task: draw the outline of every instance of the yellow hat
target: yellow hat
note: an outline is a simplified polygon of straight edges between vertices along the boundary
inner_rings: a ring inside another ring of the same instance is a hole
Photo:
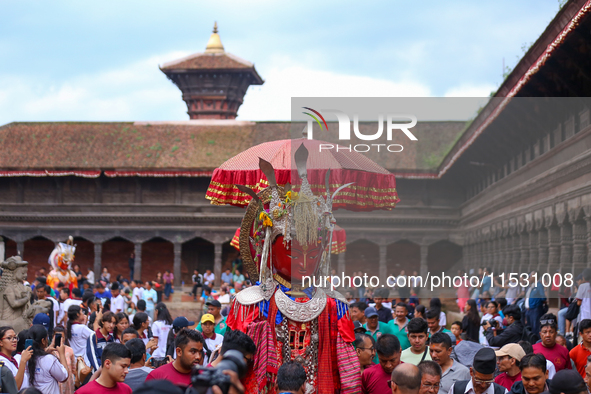
[[[204,314],[201,319],[201,323],[210,322],[215,324],[215,319],[213,315],[211,314]]]

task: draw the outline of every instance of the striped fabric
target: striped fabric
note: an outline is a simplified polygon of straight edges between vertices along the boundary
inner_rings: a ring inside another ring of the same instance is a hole
[[[271,327],[267,321],[260,321],[262,322],[252,323],[248,326],[247,335],[252,338],[257,347],[257,352],[254,358],[253,370],[256,377],[256,383],[261,392],[270,381],[274,384],[279,366],[279,362]]]
[[[359,362],[355,351],[354,350],[352,345],[345,343],[339,333],[337,337],[337,362],[339,370],[341,389],[341,394],[359,394],[362,392],[361,385],[361,371]]]

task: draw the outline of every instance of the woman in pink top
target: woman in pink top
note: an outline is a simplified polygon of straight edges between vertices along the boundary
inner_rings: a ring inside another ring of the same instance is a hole
[[[166,297],[167,300],[170,300],[170,295],[172,291],[172,286],[174,279],[174,275],[168,270],[166,270],[164,276],[163,274],[164,288],[164,293]]]
[[[458,287],[457,294],[457,301],[461,312],[463,312],[467,301],[470,297],[469,292],[468,280],[463,278],[464,274],[462,271],[458,271],[457,277],[458,276],[463,279],[459,280],[455,280],[453,284]]]

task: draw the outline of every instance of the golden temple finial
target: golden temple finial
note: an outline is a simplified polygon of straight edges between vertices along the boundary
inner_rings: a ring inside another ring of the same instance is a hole
[[[217,22],[214,22],[214,26],[213,31],[210,37],[206,47],[205,53],[222,53],[224,52],[224,48],[221,42],[221,40],[218,33]]]

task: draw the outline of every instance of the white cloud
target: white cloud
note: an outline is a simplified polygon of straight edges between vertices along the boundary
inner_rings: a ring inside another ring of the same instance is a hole
[[[188,53],[172,52],[163,55],[150,57],[115,70],[109,70],[90,75],[75,76],[59,84],[45,84],[41,81],[31,81],[18,76],[0,78],[0,100],[3,110],[0,114],[0,125],[13,121],[37,121],[80,120],[84,121],[153,120],[173,120],[186,119],[186,105],[182,102],[180,92],[157,67],[165,61],[184,56]]]
[[[488,83],[488,84],[473,85],[469,84],[464,84],[457,86],[448,89],[444,95],[444,97],[480,97],[485,98],[489,97],[490,93],[497,90],[498,87],[496,85]]]
[[[286,67],[275,67],[262,77],[266,80],[264,85],[250,88],[239,111],[239,120],[291,120],[291,97],[427,97],[431,95],[429,87],[418,82],[410,80],[393,81],[362,76],[341,74],[332,72],[317,70],[298,65],[286,65],[285,58],[279,61]]]

